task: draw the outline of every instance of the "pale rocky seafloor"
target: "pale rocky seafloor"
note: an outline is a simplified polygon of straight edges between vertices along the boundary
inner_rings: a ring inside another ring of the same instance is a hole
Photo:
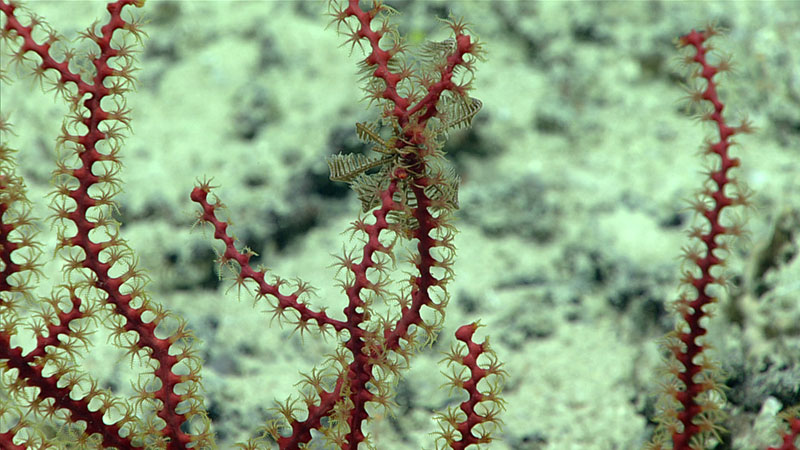
[[[412,45],[448,37],[435,17],[464,16],[486,47],[488,61],[478,64],[474,94],[485,105],[469,131],[452,134],[448,148],[462,177],[455,274],[445,328],[433,348],[418,356],[398,386],[396,416],[377,416],[370,427],[380,449],[434,448],[432,411],[464,399],[449,396],[436,363],[453,342],[457,326],[480,319],[507,372],[505,425],[492,449],[638,449],[649,437],[658,382],[659,338],[672,327],[666,304],[677,296],[685,229],[693,217],[684,207],[702,181],[703,166],[696,150],[712,129],[692,121],[680,106],[682,74],[673,38],[714,20],[730,31],[715,43],[733,56],[737,71],[722,80],[721,95],[734,122],[746,114],[760,130],[737,139],[742,168],[736,175],[754,190],[753,210],[747,213],[750,239],[735,244],[729,266],[734,284],[710,326],[716,356],[728,374],[727,432],[719,448],[754,449],[775,443],[771,418],[783,403],[800,403],[800,267],[795,230],[800,226],[800,55],[800,4],[793,2],[644,2],[388,1],[402,14],[395,17]],[[324,1],[148,1],[145,49],[141,56],[138,91],[128,97],[134,132],[123,149],[125,192],[120,195],[122,231],[152,279],[152,297],[183,316],[200,339],[206,401],[222,449],[230,449],[270,417],[270,410],[334,345],[278,327],[244,292],[241,299],[216,277],[210,232],[191,231],[196,207],[188,198],[197,177],[212,176],[239,238],[260,255],[260,262],[285,278],[301,277],[317,288],[318,302],[341,314],[345,298],[333,282],[332,254],[339,254],[348,236],[340,234],[361,208],[347,188],[327,181],[326,155],[359,147],[353,124],[375,117],[376,109],[367,110],[357,80],[358,46],[350,57],[332,27],[325,31]],[[39,218],[50,214],[41,200],[48,191],[54,144],[66,107],[24,79],[2,87],[0,108],[13,113],[21,174],[25,177]],[[104,3],[34,1],[29,6],[69,39],[96,18],[104,18]],[[83,363],[107,387],[129,393],[129,363],[119,353],[95,351]],[[47,256],[55,241],[43,223]]]

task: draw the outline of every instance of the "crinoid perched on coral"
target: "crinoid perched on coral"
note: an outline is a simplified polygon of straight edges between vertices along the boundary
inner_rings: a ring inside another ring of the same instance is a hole
[[[108,4],[109,21],[92,24],[81,36],[89,51],[73,51],[40,17],[25,13],[18,3],[1,0],[3,42],[13,70],[27,72],[70,106],[58,140],[60,155],[54,174],[52,222],[58,231],[57,253],[64,263],[62,281],[47,298],[37,297],[32,290],[38,279],[57,275],[43,272],[24,187],[5,139],[0,144],[0,169],[2,292],[0,299],[0,437],[1,448],[214,448],[213,429],[201,397],[201,362],[186,323],[149,297],[135,255],[119,232],[114,199],[121,187],[119,155],[131,120],[124,95],[132,89],[135,59],[143,34],[138,20],[122,11],[130,6],[144,7],[144,0],[118,0]],[[392,410],[395,385],[418,351],[437,339],[449,297],[446,286],[453,277],[454,233],[451,217],[457,206],[458,178],[443,157],[442,145],[449,130],[467,126],[482,104],[467,95],[481,47],[462,20],[446,20],[453,37],[425,45],[413,56],[388,17],[395,12],[378,1],[365,11],[354,1],[329,4],[333,22],[352,45],[367,46],[361,67],[368,99],[380,106],[380,119],[356,126],[359,136],[376,144],[380,160],[338,154],[330,160],[331,179],[349,182],[359,195],[365,213],[351,224],[357,244],[337,257],[339,272],[336,280],[344,294],[343,320],[312,304],[308,283],[286,281],[250,264],[253,252],[237,245],[219,211],[222,205],[211,193],[211,182],[203,181],[190,194],[199,207],[198,222],[212,225],[214,237],[224,245],[217,263],[232,270],[235,288],[255,294],[255,301],[266,305],[272,316],[304,333],[333,337],[334,349],[301,382],[301,395],[276,408],[283,418],[263,425],[263,434],[240,445],[252,449],[274,441],[283,449],[306,447],[315,438],[340,449],[377,445],[364,430],[378,406]],[[461,326],[455,336],[463,345],[453,347],[447,358],[449,386],[469,394],[460,405],[439,414],[438,446],[457,449],[490,442],[503,402],[499,395],[504,372],[487,343],[471,341],[478,323]],[[108,328],[112,344],[124,350],[133,363],[146,368],[127,399],[101,387],[76,361],[92,348],[91,332],[96,325]],[[16,341],[27,337],[36,342],[32,351],[23,351]],[[0,125],[4,138],[11,132],[10,124],[4,118]],[[382,126],[392,135],[381,139]],[[294,406],[302,399],[303,412]]]

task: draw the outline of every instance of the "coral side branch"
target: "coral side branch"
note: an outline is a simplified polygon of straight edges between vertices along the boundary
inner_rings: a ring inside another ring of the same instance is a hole
[[[723,415],[721,408],[724,401],[718,365],[707,356],[708,345],[701,340],[707,331],[701,320],[713,313],[710,309],[717,301],[716,292],[727,285],[724,267],[730,240],[743,233],[743,221],[728,211],[729,206],[747,205],[747,190],[732,174],[730,170],[740,165],[740,159],[729,155],[734,136],[751,130],[747,121],[736,127],[730,126],[723,116],[724,104],[718,96],[718,82],[714,76],[729,69],[729,62],[724,59],[712,64],[713,55],[707,41],[720,31],[710,26],[703,31],[693,30],[678,40],[678,46],[688,48],[693,52],[685,57],[684,64],[692,70],[691,79],[698,81],[697,85],[689,88],[689,101],[702,111],[697,118],[714,124],[717,131],[716,139],[708,139],[703,148],[714,167],[708,171],[705,185],[697,194],[691,205],[701,223],[690,228],[689,233],[694,242],[683,250],[689,267],[683,274],[683,292],[673,306],[680,317],[674,331],[665,337],[664,344],[674,358],[667,362],[670,375],[674,377],[668,382],[660,403],[659,425],[655,434],[653,448],[663,448],[669,438],[674,449],[707,447],[708,443],[719,440]]]
[[[79,310],[81,300],[72,293],[73,308],[69,313],[58,312],[58,325],[51,323],[47,324],[47,334],[38,337],[37,347],[24,356],[20,347],[11,347],[9,334],[0,333],[0,360],[6,360],[6,367],[19,370],[19,379],[24,380],[28,386],[35,386],[41,389],[34,408],[41,408],[51,399],[53,404],[45,407],[47,415],[52,415],[60,408],[70,410],[72,421],[84,421],[87,425],[87,433],[98,433],[102,435],[102,445],[113,446],[121,449],[134,448],[130,437],[120,437],[119,432],[123,424],[131,420],[128,414],[124,420],[109,425],[104,424],[103,417],[106,409],[90,410],[89,405],[94,397],[106,398],[106,394],[95,390],[84,398],[76,400],[70,399],[70,393],[77,383],[67,383],[65,387],[58,387],[59,380],[69,373],[69,369],[57,360],[47,356],[44,349],[49,346],[58,348],[67,346],[58,336],[67,336],[74,337],[75,333],[70,328],[70,323],[74,320],[84,318],[85,314]],[[52,361],[59,366],[54,375],[48,376],[42,375],[46,361]],[[1,278],[6,282],[9,278],[5,272]],[[0,434],[0,443],[4,442]],[[14,436],[9,436],[9,440]]]
[[[481,325],[477,322],[460,327],[455,333],[456,339],[464,343],[467,349],[466,355],[453,347],[445,360],[453,372],[448,376],[452,388],[463,389],[469,397],[456,408],[451,408],[447,413],[439,414],[438,419],[441,430],[438,434],[440,443],[448,445],[453,449],[463,449],[474,444],[491,443],[490,432],[494,426],[500,426],[502,422],[497,415],[505,408],[505,402],[499,397],[500,389],[506,374],[489,345],[488,337],[481,345],[471,340],[475,332]],[[487,364],[479,364],[478,359],[483,356]],[[466,372],[457,368],[459,366],[466,368]]]
[[[314,320],[321,329],[329,325],[337,332],[348,328],[347,322],[340,321],[329,317],[324,311],[314,311],[299,299],[309,287],[301,285],[291,294],[287,295],[280,293],[280,287],[286,283],[280,279],[275,283],[266,282],[266,271],[253,268],[250,264],[250,259],[253,255],[251,251],[240,252],[235,245],[235,239],[227,233],[228,224],[224,221],[217,218],[216,211],[224,206],[218,201],[210,203],[208,197],[213,187],[206,183],[202,183],[193,189],[190,198],[201,206],[202,212],[197,218],[203,222],[211,224],[214,229],[214,238],[223,242],[225,249],[219,260],[220,264],[236,263],[239,268],[239,274],[236,283],[242,287],[247,280],[255,281],[258,285],[257,296],[262,297],[269,295],[277,299],[277,305],[274,309],[273,314],[282,316],[288,308],[299,313],[299,322],[304,323]]]
[[[429,70],[423,68],[424,73],[415,73],[405,59],[406,44],[398,37],[396,28],[385,21],[383,13],[394,13],[392,9],[378,1],[370,11],[361,10],[358,0],[348,0],[348,7],[336,9],[332,15],[338,27],[352,17],[358,22],[347,36],[347,42],[354,45],[364,39],[368,42],[369,50],[362,64],[362,71],[365,75],[382,81],[382,83],[368,83],[369,99],[384,101],[384,115],[393,117],[403,131],[406,142],[411,145],[424,144],[427,140],[424,133],[428,120],[439,115],[437,106],[444,91],[450,91],[459,96],[464,96],[471,88],[471,79],[460,81],[455,80],[455,75],[462,72],[473,73],[475,59],[481,59],[483,52],[480,44],[467,34],[468,26],[462,21],[448,21],[454,37],[436,46],[431,46],[430,53],[438,52]],[[401,94],[403,82],[415,78],[421,89],[407,91],[406,95]],[[392,46],[384,51],[379,44],[386,37],[393,41]],[[371,28],[376,19],[384,19],[377,29]]]

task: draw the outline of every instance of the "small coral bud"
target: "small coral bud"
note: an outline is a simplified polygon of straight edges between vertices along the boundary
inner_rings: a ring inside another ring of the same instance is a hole
[[[478,323],[475,322],[473,323],[461,326],[456,332],[455,335],[457,339],[463,342],[467,342],[471,341],[471,339],[474,333],[479,327]]]

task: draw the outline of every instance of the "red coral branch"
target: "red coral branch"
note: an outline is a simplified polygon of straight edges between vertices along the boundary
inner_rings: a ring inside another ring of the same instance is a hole
[[[450,409],[447,413],[439,416],[440,425],[442,429],[438,438],[452,449],[464,449],[471,445],[488,443],[492,442],[489,426],[501,425],[498,414],[504,409],[504,402],[499,396],[502,381],[506,374],[489,345],[487,338],[481,345],[471,340],[475,332],[480,326],[478,322],[460,327],[455,334],[456,338],[468,347],[465,355],[453,348],[445,359],[448,366],[462,366],[467,369],[467,374],[455,368],[449,376],[451,387],[465,390],[469,397],[459,405],[458,409]],[[482,368],[477,359],[483,355],[489,360]],[[484,393],[478,385],[483,381],[490,387]]]
[[[781,444],[777,447],[770,447],[766,450],[797,450],[800,442],[800,406],[795,406],[784,411],[781,415],[785,422],[785,428],[781,435]]]
[[[674,359],[669,365],[669,373],[676,378],[667,383],[665,396],[661,399],[659,425],[654,438],[654,448],[664,446],[669,435],[674,450],[707,447],[713,439],[718,441],[723,415],[721,407],[725,397],[721,387],[719,367],[705,354],[708,346],[701,341],[707,330],[701,321],[712,314],[709,308],[717,302],[712,286],[724,287],[728,284],[723,270],[729,245],[727,239],[743,234],[743,223],[738,219],[724,214],[728,207],[748,204],[748,192],[729,171],[740,165],[740,160],[729,153],[735,135],[750,132],[751,128],[746,121],[737,127],[731,127],[723,116],[724,105],[717,94],[718,83],[713,77],[731,68],[726,59],[714,64],[708,59],[712,49],[706,42],[720,31],[710,26],[703,31],[692,31],[678,40],[678,47],[689,47],[694,50],[684,61],[687,67],[700,66],[692,72],[691,78],[703,80],[702,86],[689,88],[689,99],[696,107],[711,106],[697,118],[715,124],[717,131],[717,140],[707,139],[704,148],[705,154],[718,159],[707,174],[708,180],[691,205],[702,223],[690,229],[689,233],[696,243],[684,249],[684,256],[694,267],[684,272],[682,280],[686,289],[673,306],[680,316],[680,321],[664,341]]]

